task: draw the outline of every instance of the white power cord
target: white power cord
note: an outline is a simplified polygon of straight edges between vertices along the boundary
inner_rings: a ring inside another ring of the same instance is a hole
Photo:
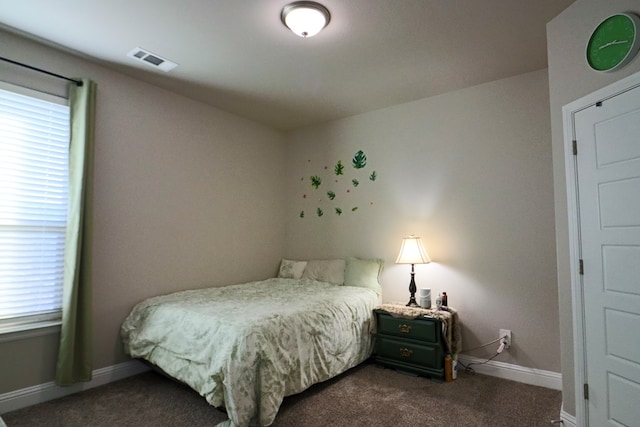
[[[502,353],[503,351],[506,347],[508,343],[508,337],[507,335],[500,337],[500,344],[497,350],[496,350],[498,354]]]
[[[464,367],[466,373],[476,374],[475,372],[471,367],[472,365],[477,364],[484,364],[490,361],[496,357],[503,352],[506,347],[507,343],[507,337],[506,335],[499,338],[488,343],[470,350],[466,350],[459,353],[468,352],[477,349],[486,347],[499,341],[500,344],[494,355],[482,362],[475,362],[465,365],[462,362],[458,361],[459,364]]]

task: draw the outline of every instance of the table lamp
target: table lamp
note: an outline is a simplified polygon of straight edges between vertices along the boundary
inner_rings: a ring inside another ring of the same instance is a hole
[[[414,264],[425,264],[431,262],[431,261],[422,243],[421,238],[413,235],[403,238],[401,249],[396,261],[399,264],[411,264],[411,278],[409,287],[410,299],[406,306],[414,307],[418,307],[415,297],[416,290]]]

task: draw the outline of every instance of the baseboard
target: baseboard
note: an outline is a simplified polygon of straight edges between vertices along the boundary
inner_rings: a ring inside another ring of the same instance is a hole
[[[148,366],[137,360],[131,360],[120,364],[94,370],[91,381],[83,383],[79,383],[72,386],[64,387],[57,386],[54,382],[50,382],[13,391],[6,393],[0,395],[0,415],[12,411],[69,395],[96,387],[134,375],[144,372],[150,369]]]
[[[561,407],[560,419],[561,419],[563,423],[562,424],[563,427],[577,427],[577,418],[574,416],[567,413]]]
[[[562,377],[560,373],[521,366],[497,361],[491,361],[484,363],[486,359],[481,359],[469,356],[459,355],[458,359],[465,365],[473,364],[471,367],[475,372],[486,375],[493,376],[514,381],[543,387],[558,390],[562,390]]]

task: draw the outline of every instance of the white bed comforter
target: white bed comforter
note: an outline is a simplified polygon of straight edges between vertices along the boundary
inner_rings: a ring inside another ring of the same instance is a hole
[[[148,299],[135,306],[122,325],[121,332],[126,352],[135,358],[144,358],[200,393],[212,405],[226,408],[230,420],[223,424],[240,427],[251,425],[267,426],[273,422],[284,397],[304,390],[315,383],[327,380],[360,363],[371,355],[373,342],[369,327],[373,309],[378,303],[378,295],[370,289],[337,285],[305,279],[297,280],[279,278],[245,284],[180,292]]]

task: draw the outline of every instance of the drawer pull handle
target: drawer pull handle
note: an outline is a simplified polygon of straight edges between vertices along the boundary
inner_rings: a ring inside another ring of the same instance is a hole
[[[399,325],[398,325],[400,332],[405,333],[410,333],[411,329],[411,325],[401,324]]]
[[[403,357],[408,358],[412,356],[413,351],[407,348],[400,348],[400,353],[401,357]]]

